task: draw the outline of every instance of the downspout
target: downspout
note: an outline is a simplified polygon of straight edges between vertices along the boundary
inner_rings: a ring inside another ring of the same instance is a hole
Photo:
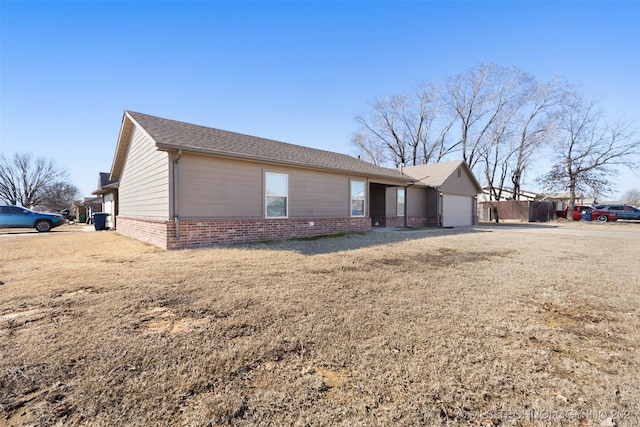
[[[182,149],[179,149],[177,156],[173,161],[173,208],[174,212],[175,232],[175,239],[178,240],[180,239],[179,218],[178,199],[178,163],[182,156]]]
[[[436,192],[437,201],[436,205],[437,209],[437,226],[440,227],[443,225],[442,218],[443,213],[442,212],[442,193],[438,187],[435,188]]]

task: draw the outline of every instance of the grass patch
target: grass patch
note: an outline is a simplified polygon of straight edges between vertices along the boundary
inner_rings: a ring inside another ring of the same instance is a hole
[[[637,425],[640,396],[640,303],[638,251],[639,235],[614,225],[607,235],[581,234],[578,227],[554,235],[545,228],[524,232],[498,229],[471,233],[369,233],[322,238],[166,252],[110,232],[94,233],[51,232],[46,234],[0,235],[0,367],[0,424],[13,425],[407,425],[466,425],[563,426],[599,425],[610,420],[618,425]]]

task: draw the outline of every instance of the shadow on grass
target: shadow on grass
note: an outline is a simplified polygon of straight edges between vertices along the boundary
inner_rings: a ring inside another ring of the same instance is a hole
[[[309,256],[361,249],[393,243],[446,235],[470,234],[486,232],[480,227],[461,227],[457,228],[434,228],[388,229],[364,232],[324,236],[296,239],[235,244],[229,247],[259,250],[275,250],[290,251]]]
[[[491,222],[482,222],[478,227],[490,229],[495,228],[508,228],[512,227],[533,229],[540,228],[547,228],[545,229],[553,228],[557,228],[560,226],[554,223],[544,222],[533,223],[513,222],[503,222],[499,223]]]
[[[6,230],[7,229],[4,229],[0,230],[0,236],[7,235],[21,235],[34,234],[38,234],[38,232],[34,229],[18,229],[20,230],[14,229],[10,229],[10,231]]]
[[[0,236],[9,235],[45,235],[53,233],[71,233],[80,232],[85,230],[79,228],[75,229],[63,228],[54,228],[47,232],[38,232],[37,230],[24,228],[25,229],[14,229],[0,229]],[[93,231],[93,228],[90,230]]]

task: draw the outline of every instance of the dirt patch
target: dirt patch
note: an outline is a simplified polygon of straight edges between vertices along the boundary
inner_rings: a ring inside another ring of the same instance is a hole
[[[605,422],[620,426],[637,426],[640,397],[640,304],[638,249],[640,234],[629,226],[569,224],[558,230],[547,227],[493,227],[476,230],[431,230],[400,233],[375,232],[299,241],[274,242],[167,252],[112,233],[58,233],[0,236],[0,425],[425,425],[598,426]]]
[[[142,317],[141,324],[141,330],[155,332],[178,333],[183,333],[207,324],[208,318],[199,318],[179,317],[174,310],[163,307],[155,307],[143,310],[138,314]]]
[[[6,314],[0,315],[0,321],[4,320],[9,321],[14,321],[19,320],[23,322],[32,321],[42,319],[45,315],[45,311],[41,308],[35,307],[33,308],[22,309],[19,311],[10,312]]]
[[[586,304],[557,303],[545,302],[540,305],[540,309],[546,313],[546,323],[552,327],[563,328],[573,328],[580,327],[584,328],[605,321],[614,319],[608,312],[610,308],[603,304],[600,306],[590,306]]]

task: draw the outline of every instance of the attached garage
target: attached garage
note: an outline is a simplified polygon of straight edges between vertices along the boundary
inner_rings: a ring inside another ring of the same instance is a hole
[[[442,198],[443,209],[442,222],[443,227],[454,227],[469,226],[473,225],[474,220],[473,205],[473,197],[445,194]]]
[[[477,224],[477,195],[481,192],[482,188],[468,166],[463,160],[448,162],[444,162],[406,167],[403,172],[414,178],[423,185],[430,188],[435,195],[434,199],[430,197],[428,209],[434,209],[428,213],[437,215],[440,224],[444,227],[458,227],[469,226]]]

